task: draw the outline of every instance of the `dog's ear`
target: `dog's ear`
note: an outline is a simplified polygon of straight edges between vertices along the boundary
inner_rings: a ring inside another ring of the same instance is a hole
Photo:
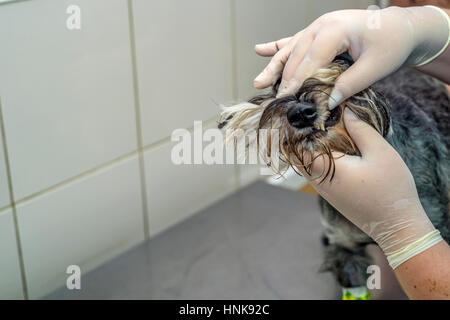
[[[222,111],[218,123],[218,129],[227,129],[236,130],[240,129],[245,131],[250,130],[257,130],[258,128],[260,118],[264,110],[264,106],[260,104],[256,104],[248,102],[225,107],[222,107]]]

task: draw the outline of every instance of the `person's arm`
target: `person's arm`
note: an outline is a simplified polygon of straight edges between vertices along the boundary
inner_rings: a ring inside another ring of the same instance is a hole
[[[450,34],[448,21],[444,14],[434,7],[407,7],[406,8],[392,7],[376,11],[370,10],[346,10],[331,12],[320,17],[307,27],[291,37],[268,43],[254,46],[256,53],[262,56],[273,56],[272,60],[254,81],[254,86],[259,89],[268,87],[282,75],[282,80],[278,92],[279,96],[291,94],[301,87],[304,80],[312,75],[318,68],[328,65],[338,54],[348,51],[355,63],[338,78],[330,96],[329,105],[331,110],[344,100],[398,69],[402,65],[418,66],[436,56],[447,45]],[[448,50],[443,57],[423,68],[444,80],[448,79]]]
[[[314,188],[332,205],[349,220],[372,238],[383,251],[406,293],[412,299],[449,299],[450,289],[450,250],[427,216],[421,204],[411,172],[399,155],[379,133],[369,125],[355,116],[347,107],[344,112],[345,127],[361,153],[361,157],[335,154],[335,174],[333,179],[320,183],[320,177],[330,163],[325,156],[316,157],[313,163],[311,176],[303,172]]]
[[[442,241],[427,250],[413,257],[399,266],[395,271],[396,276],[405,292],[411,299],[450,299],[450,246],[446,243]]]

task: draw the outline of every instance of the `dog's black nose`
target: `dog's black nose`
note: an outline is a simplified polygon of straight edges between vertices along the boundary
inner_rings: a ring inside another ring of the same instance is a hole
[[[287,113],[287,118],[290,124],[295,127],[300,129],[312,126],[317,116],[316,107],[310,104],[301,103],[297,103],[297,104],[291,107],[290,108]]]

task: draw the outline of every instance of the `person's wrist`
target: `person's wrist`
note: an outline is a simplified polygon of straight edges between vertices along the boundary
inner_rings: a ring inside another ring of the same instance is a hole
[[[387,259],[390,266],[395,269],[402,264],[417,255],[421,253],[439,243],[443,240],[440,231],[436,229],[434,229],[405,247],[391,254],[387,255]]]
[[[429,63],[442,53],[448,45],[450,37],[450,21],[447,14],[439,8],[434,6],[424,6],[422,7],[416,7],[404,8],[409,25],[412,26],[412,35],[414,39],[414,45],[412,51],[407,59],[406,63],[412,66],[420,66]]]
[[[374,239],[386,255],[387,257],[396,256],[421,239],[436,230],[434,226],[428,217],[421,205],[411,207],[404,211],[395,211],[390,214],[393,218],[385,220],[376,231],[376,236],[373,237]]]

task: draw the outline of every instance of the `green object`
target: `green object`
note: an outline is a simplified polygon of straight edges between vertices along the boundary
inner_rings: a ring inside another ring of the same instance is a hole
[[[350,288],[342,288],[343,295],[342,296],[342,300],[369,300],[371,299],[371,295],[367,288],[364,286],[360,287]]]

